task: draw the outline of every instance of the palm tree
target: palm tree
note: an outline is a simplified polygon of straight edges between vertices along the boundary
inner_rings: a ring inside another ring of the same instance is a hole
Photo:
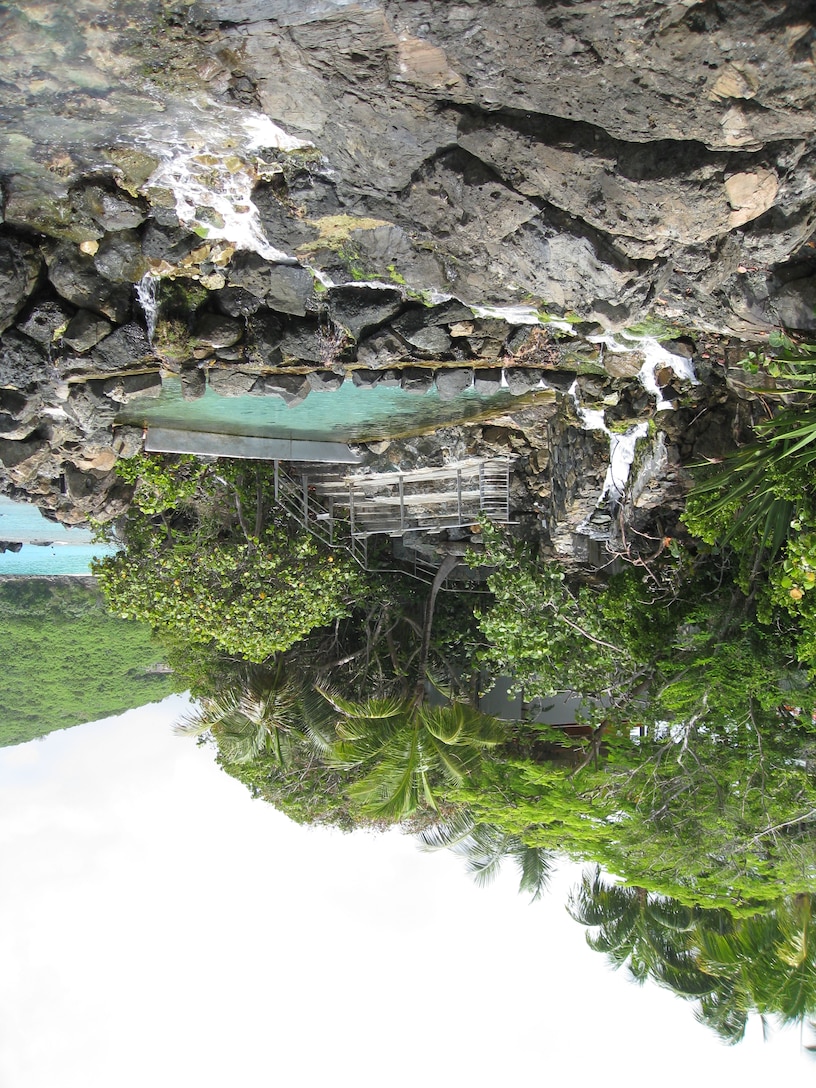
[[[484,886],[494,879],[505,860],[512,857],[520,873],[519,890],[531,894],[531,902],[539,898],[548,884],[555,855],[543,849],[527,845],[519,836],[506,832],[495,824],[476,822],[467,811],[448,821],[423,830],[419,837],[425,850],[449,849],[465,859],[467,867],[479,886]]]
[[[746,1016],[757,1011],[763,1018],[774,1015],[782,1024],[801,1023],[816,1010],[816,935],[813,924],[814,896],[802,894],[789,897],[764,913],[737,920],[725,932],[718,932],[698,923],[694,934],[701,966],[716,979],[718,996],[712,1025],[719,1033],[720,1010],[727,1007]],[[702,1019],[709,1023],[708,1009],[704,1006]],[[738,1037],[724,1037],[728,1041],[738,1041]]]
[[[570,897],[568,909],[572,917],[594,931],[587,934],[587,942],[593,950],[605,953],[615,970],[626,964],[632,977],[641,984],[650,977],[660,985],[684,997],[698,998],[714,989],[714,981],[700,966],[689,938],[694,926],[696,912],[673,899],[651,893],[642,888],[617,885],[604,879],[600,867],[596,867],[593,874],[584,873],[580,886]]]
[[[481,760],[483,752],[503,740],[505,735],[502,723],[463,703],[455,701],[446,706],[430,707],[419,702],[416,695],[409,697],[373,698],[361,703],[350,702],[327,689],[318,689],[337,713],[335,727],[338,738],[328,753],[328,761],[337,766],[361,771],[361,776],[348,790],[367,815],[397,821],[413,813],[423,802],[436,811],[440,786],[460,784]]]
[[[253,668],[247,673],[242,683],[229,688],[216,696],[203,699],[195,710],[175,726],[175,731],[182,735],[199,735],[209,730],[217,743],[221,757],[226,764],[248,763],[264,753],[270,754],[277,766],[285,767],[291,759],[294,746],[312,743],[319,747],[327,743],[325,732],[326,709],[294,673],[288,670],[281,656],[272,669]]]

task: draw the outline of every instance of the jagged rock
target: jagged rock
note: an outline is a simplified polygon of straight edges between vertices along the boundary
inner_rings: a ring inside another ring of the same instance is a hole
[[[246,335],[248,356],[251,361],[266,365],[272,365],[280,359],[280,348],[283,336],[283,323],[281,318],[267,309],[262,309],[247,319],[247,330]]]
[[[354,339],[359,341],[366,333],[396,316],[403,307],[402,294],[397,290],[345,286],[332,288],[329,297],[329,313],[335,323],[348,331]]]
[[[0,238],[0,333],[4,332],[12,323],[14,318],[21,310],[37,283],[42,266],[42,259],[36,250],[26,243],[14,238]]]
[[[257,379],[252,388],[253,394],[267,396],[271,395],[281,397],[289,407],[293,407],[303,402],[311,390],[310,384],[304,375],[269,374]]]
[[[122,375],[104,382],[103,393],[113,401],[124,404],[136,399],[155,397],[160,395],[162,388],[161,374],[155,371],[146,373]]]
[[[239,288],[258,299],[265,300],[270,288],[270,264],[259,255],[249,251],[240,251],[233,256],[227,271],[230,286]]]
[[[66,327],[71,317],[73,312],[56,302],[44,302],[35,307],[24,322],[17,326],[25,335],[43,345],[51,345],[59,330]]]
[[[156,363],[156,357],[145,331],[140,325],[131,323],[122,326],[95,346],[90,357],[93,367],[98,371],[109,371],[129,369]],[[83,365],[87,365],[83,359]]]
[[[112,447],[119,458],[128,459],[142,452],[144,444],[142,428],[134,426],[118,426],[114,433],[112,440]]]
[[[392,322],[391,328],[408,344],[418,352],[427,356],[440,356],[450,351],[452,345],[451,338],[446,330],[439,326],[425,324],[425,315],[423,310],[411,310]]]
[[[113,425],[118,409],[117,405],[104,395],[104,381],[88,381],[71,384],[65,406],[70,418],[74,420],[85,436],[95,435],[99,431],[103,431]]]
[[[90,350],[110,333],[113,327],[107,319],[87,310],[79,310],[70,321],[62,337],[62,341],[81,354]]]
[[[131,309],[132,287],[128,284],[114,284],[103,278],[97,271],[92,257],[81,252],[71,243],[62,243],[46,255],[49,279],[61,297],[75,306],[99,313],[119,324],[128,318]]]
[[[453,399],[469,388],[473,382],[473,370],[464,368],[453,368],[451,369],[441,369],[436,372],[436,386],[440,399],[444,401]]]
[[[311,390],[315,392],[328,391],[334,391],[340,388],[343,384],[345,376],[324,371],[313,371],[306,375],[307,381]]]
[[[234,368],[223,368],[213,367],[207,371],[207,380],[211,390],[221,396],[230,397],[246,395],[254,388],[258,379],[257,374]]]
[[[320,341],[321,334],[318,323],[295,318],[291,318],[287,323],[280,341],[280,347],[284,357],[297,362],[314,363],[323,363],[329,361],[323,358],[325,350]]]
[[[540,385],[542,376],[538,370],[521,367],[508,367],[505,372],[506,387],[512,395],[517,396],[530,391]]]
[[[409,354],[403,342],[387,330],[367,339],[358,345],[357,360],[363,366],[370,369],[376,369],[390,367],[396,363],[405,359]]]
[[[301,317],[306,315],[313,292],[313,281],[311,273],[306,269],[298,266],[281,264],[272,266],[268,271],[267,304],[276,311]]]
[[[9,387],[25,390],[52,377],[53,368],[41,346],[34,341],[13,331],[3,334],[0,355],[0,387]]]
[[[242,338],[244,331],[244,326],[242,322],[236,319],[213,314],[203,314],[197,323],[194,335],[197,342],[212,348],[228,348],[238,343]]]
[[[503,372],[501,368],[477,368],[474,372],[474,387],[477,393],[484,395],[490,395],[499,391],[502,385],[502,376]]]
[[[434,379],[433,372],[429,370],[421,368],[406,368],[402,371],[401,380],[401,388],[407,392],[418,394],[423,394],[429,391],[433,386]]]
[[[98,186],[88,186],[81,190],[81,195],[76,204],[93,219],[106,232],[126,230],[140,226],[148,216],[138,202],[121,193],[109,191]]]
[[[773,295],[771,301],[772,308],[778,322],[783,328],[811,332],[816,330],[816,275],[790,282]]]
[[[186,368],[182,370],[180,377],[181,389],[181,395],[184,400],[195,400],[200,398],[205,395],[206,389],[206,376],[203,370],[199,368]]]

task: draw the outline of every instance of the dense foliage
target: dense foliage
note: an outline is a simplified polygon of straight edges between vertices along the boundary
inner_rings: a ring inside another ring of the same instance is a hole
[[[75,580],[14,579],[0,583],[0,642],[4,649],[4,664],[0,676],[0,745],[19,744],[58,729],[109,716],[163,698],[175,688],[175,678],[152,668],[163,659],[162,651],[151,639],[149,629],[142,624],[115,619],[106,613],[104,601],[96,589]]]
[[[144,472],[128,469],[140,483],[121,555],[100,566],[101,581],[116,611],[149,619],[204,697],[186,730],[210,737],[224,769],[297,820],[344,827],[398,823],[422,831],[427,846],[455,848],[480,880],[509,858],[519,866],[522,888],[536,896],[545,885],[553,854],[565,853],[616,874],[622,885],[596,875],[575,894],[574,913],[591,928],[591,944],[642,980],[648,976],[697,1003],[700,1018],[729,1041],[740,1038],[751,1011],[786,1019],[810,1016],[816,1004],[808,924],[816,871],[816,720],[808,666],[813,669],[816,503],[811,468],[815,446],[808,402],[773,413],[758,428],[757,443],[701,484],[686,514],[697,540],[669,541],[659,558],[609,579],[572,573],[486,523],[477,562],[492,571],[483,592],[441,592],[444,563],[431,587],[389,576],[364,575],[272,517],[264,468],[163,459]],[[515,721],[500,721],[483,713],[479,701],[499,677],[513,684],[524,708]],[[544,709],[568,697],[577,709],[568,729],[545,725]]]
[[[146,621],[157,633],[260,663],[304,638],[310,631],[346,615],[359,589],[358,575],[350,558],[324,554],[308,533],[292,534],[264,520],[270,481],[260,466],[222,464],[193,469],[184,458],[174,463],[163,458],[158,467],[145,457],[148,468],[140,469],[140,486],[124,532],[125,548],[94,566],[101,586],[115,615]],[[253,527],[248,529],[244,514],[250,503],[254,505]],[[232,502],[239,513],[236,526]]]

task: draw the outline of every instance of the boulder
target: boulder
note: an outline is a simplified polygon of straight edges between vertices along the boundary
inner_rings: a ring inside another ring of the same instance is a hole
[[[436,373],[436,387],[441,401],[450,400],[460,395],[473,384],[473,370],[466,368],[452,368],[450,369],[439,369]]]
[[[42,267],[42,259],[36,250],[30,245],[15,238],[3,237],[0,241],[0,333],[4,332],[12,323],[15,317],[21,310],[37,284]]]
[[[112,332],[113,326],[107,319],[88,310],[79,310],[70,321],[62,337],[63,342],[80,354],[87,352]]]
[[[71,243],[62,243],[47,254],[49,280],[62,298],[79,308],[84,308],[103,315],[118,323],[125,322],[131,313],[132,288],[130,284],[111,283],[99,274],[95,266],[93,257],[82,252]]]
[[[368,332],[398,315],[403,306],[402,293],[395,289],[377,289],[347,285],[333,288],[329,296],[329,312],[333,321],[338,325],[347,330],[355,340],[359,340]]]

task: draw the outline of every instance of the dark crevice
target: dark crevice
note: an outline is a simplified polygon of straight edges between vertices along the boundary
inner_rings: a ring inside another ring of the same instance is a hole
[[[566,150],[595,159],[613,161],[617,173],[633,181],[657,180],[675,177],[680,173],[687,174],[712,166],[723,171],[746,168],[781,156],[795,148],[795,141],[785,140],[765,145],[762,150],[747,152],[709,150],[701,141],[663,139],[645,143],[617,139],[600,127],[584,121],[575,121],[552,115],[537,114],[509,109],[487,111],[474,107],[454,107],[460,118],[459,131],[464,136],[483,130],[505,129],[533,143]]]

